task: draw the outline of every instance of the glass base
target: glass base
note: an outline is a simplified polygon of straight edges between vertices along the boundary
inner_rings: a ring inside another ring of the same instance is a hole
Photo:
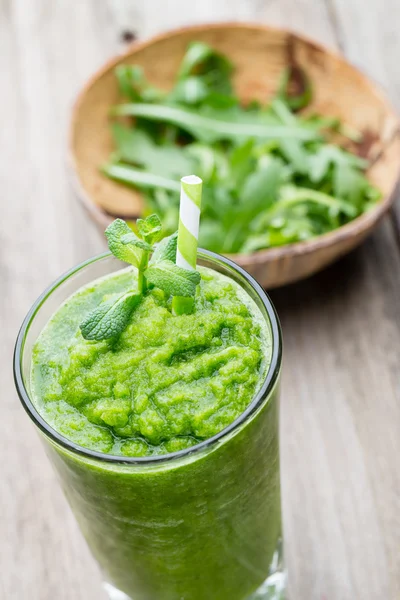
[[[274,555],[271,566],[269,576],[261,586],[253,593],[244,600],[286,600],[286,593],[285,595],[287,575],[283,565],[282,543],[280,541]],[[105,581],[103,587],[109,600],[135,600]]]
[[[265,581],[258,589],[258,590],[245,600],[286,600],[286,592],[287,574],[283,562],[282,541],[280,540],[273,557],[268,578]]]
[[[131,600],[126,594],[120,591],[116,588],[110,584],[106,582],[103,582],[103,589],[105,590],[107,597],[111,600]]]

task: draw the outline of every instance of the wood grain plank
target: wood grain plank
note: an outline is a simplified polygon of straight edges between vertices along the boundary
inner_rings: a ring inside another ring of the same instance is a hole
[[[375,600],[378,596],[393,600],[399,599],[400,481],[394,457],[399,455],[400,426],[399,367],[400,346],[399,261],[392,224],[387,220],[372,239],[355,254],[310,281],[275,292],[273,296],[283,321],[286,354],[282,410],[282,469],[286,548],[293,600]],[[335,31],[325,3],[315,0],[205,0],[201,3],[115,0],[78,2],[35,0],[0,0],[0,66],[4,79],[2,88],[3,114],[7,115],[0,127],[2,206],[7,208],[7,220],[0,221],[0,324],[3,337],[0,354],[3,365],[10,365],[13,341],[18,326],[34,298],[60,272],[103,248],[103,241],[73,198],[64,169],[64,152],[69,109],[77,89],[104,60],[121,47],[124,30],[144,37],[166,28],[205,21],[246,19],[284,24],[334,46],[342,38],[347,41],[355,23],[364,32],[360,48],[368,52],[368,63],[378,70],[390,43],[374,32],[372,46],[365,46],[373,20],[361,2],[340,0],[342,11]],[[100,598],[99,576],[32,428],[17,402],[9,369],[4,369],[2,410],[5,418],[0,421],[0,452],[8,459],[1,462],[0,512],[0,597],[12,600],[93,600]],[[373,16],[384,16],[374,0]],[[395,31],[386,16],[387,30]],[[344,49],[353,55],[352,45]]]
[[[288,562],[292,570],[293,597],[339,599],[387,597],[396,600],[398,593],[399,502],[400,480],[394,456],[399,452],[400,426],[398,361],[400,312],[396,298],[399,291],[399,279],[392,276],[400,267],[391,224],[388,219],[361,249],[325,272],[304,283],[274,293],[273,297],[282,320],[285,338],[286,366],[283,395],[283,441],[282,445],[284,501]]]
[[[119,26],[121,31],[130,30],[140,37],[146,37],[155,34],[164,29],[176,28],[193,24],[226,21],[248,21],[263,22],[273,25],[295,29],[302,33],[316,38],[332,47],[336,46],[336,39],[331,24],[328,11],[324,3],[316,0],[205,0],[191,4],[189,10],[186,0],[171,0],[167,3],[156,0],[143,0],[134,4],[127,0],[113,0],[108,2],[115,21]]]
[[[393,313],[394,306],[398,303],[393,295],[393,306],[386,300],[386,319],[381,322],[387,324],[385,341],[380,348],[382,361],[386,359],[387,369],[391,374],[391,393],[389,397],[385,394],[385,388],[381,388],[379,397],[385,399],[385,416],[369,422],[369,428],[363,431],[365,444],[368,436],[374,436],[375,453],[371,446],[371,465],[375,463],[377,467],[370,471],[382,534],[384,552],[390,579],[389,598],[400,598],[400,519],[399,515],[400,501],[400,480],[395,468],[395,462],[389,462],[390,450],[398,452],[400,433],[400,415],[396,409],[400,395],[400,378],[395,355],[397,326],[399,322],[398,316]],[[400,16],[400,4],[394,0],[379,1],[375,0],[368,2],[368,11],[361,0],[329,0],[332,18],[340,32],[341,48],[349,59],[377,82],[388,95],[396,109],[400,111],[400,74],[398,68],[398,59],[400,48],[397,26]],[[394,247],[400,251],[400,202],[397,198],[390,216]],[[394,269],[390,274],[390,280],[385,283],[390,287],[398,280],[398,269]],[[390,396],[398,401],[396,403],[386,404]],[[389,296],[385,288],[385,297]],[[357,21],[357,27],[352,26]]]

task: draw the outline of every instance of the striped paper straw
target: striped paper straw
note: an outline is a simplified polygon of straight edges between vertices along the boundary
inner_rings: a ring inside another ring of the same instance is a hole
[[[180,210],[179,218],[178,239],[176,263],[179,266],[186,269],[196,269],[197,252],[202,190],[202,180],[193,174],[182,178],[181,183]]]
[[[181,267],[190,270],[196,270],[197,253],[201,207],[202,185],[202,179],[194,175],[182,177],[181,182],[180,211],[179,218],[176,264]],[[186,312],[190,312],[193,305],[193,300],[189,298],[173,297],[173,309],[176,314],[181,314]]]

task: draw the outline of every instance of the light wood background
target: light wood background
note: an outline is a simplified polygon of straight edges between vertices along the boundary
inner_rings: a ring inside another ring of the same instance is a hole
[[[98,571],[84,543],[33,428],[20,406],[13,388],[11,369],[12,348],[19,324],[35,297],[61,272],[104,248],[103,240],[73,197],[65,172],[65,140],[71,102],[82,83],[102,62],[123,47],[124,32],[143,38],[166,28],[190,23],[223,20],[252,20],[288,26],[340,50],[386,88],[396,106],[400,109],[400,3],[396,0],[185,0],[0,0],[0,70],[1,76],[0,157],[0,337],[1,390],[0,423],[0,600],[102,600]],[[285,367],[282,406],[282,476],[286,552],[292,600],[400,600],[400,226],[394,210],[360,251],[306,282],[272,293],[283,323],[285,342]]]

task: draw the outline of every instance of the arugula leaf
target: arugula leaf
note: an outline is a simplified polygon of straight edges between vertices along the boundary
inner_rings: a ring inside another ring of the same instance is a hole
[[[332,185],[334,194],[340,198],[351,201],[353,205],[361,209],[361,205],[367,194],[367,191],[370,186],[368,182],[362,173],[361,169],[365,169],[368,164],[368,162],[337,147],[331,145],[327,145],[320,148],[317,153],[310,157],[310,176],[311,180],[317,183],[328,177],[332,177]]]
[[[312,182],[316,183],[320,183],[324,177],[328,175],[329,170],[332,160],[332,158],[330,150],[327,146],[323,146],[314,154],[310,156],[308,161],[309,165],[309,175]]]
[[[294,125],[299,124],[299,120],[295,116],[288,107],[283,100],[278,97],[271,102],[270,108],[276,115],[281,122],[287,125]]]
[[[278,219],[272,219],[272,220],[264,233],[250,235],[243,246],[242,252],[248,254],[265,248],[274,247],[305,240],[315,237],[318,233],[313,226],[313,222],[306,216],[297,216],[293,211],[289,219],[279,218],[279,226],[276,226],[274,222],[278,223]]]
[[[309,158],[310,168],[310,176],[311,180],[317,183],[321,181],[327,174],[331,165],[337,168],[347,167],[359,171],[368,167],[368,161],[347,152],[339,148],[329,144],[319,147],[318,151]]]
[[[151,167],[151,161],[143,159],[150,153],[154,150],[155,144],[147,133],[139,129],[135,129],[125,126],[118,122],[116,122],[111,124],[111,132],[116,149],[115,154],[119,157],[117,159],[137,165],[142,165],[147,167]]]
[[[175,264],[176,260],[177,244],[178,238],[178,231],[160,241],[156,246],[149,264],[151,265],[155,263],[166,260],[173,261]]]
[[[215,220],[212,218],[206,217],[202,218],[200,223],[199,240],[199,245],[212,251],[217,252],[221,252],[221,240],[226,239],[226,232],[225,227],[221,220]]]
[[[232,152],[229,158],[229,164],[230,174],[232,178],[231,181],[232,187],[239,188],[254,169],[255,161],[253,157],[253,152],[255,143],[253,138],[250,138],[242,144],[235,147]]]
[[[164,291],[167,295],[186,297],[195,297],[196,287],[200,281],[200,274],[196,271],[187,270],[176,265],[170,260],[162,260],[149,266],[144,273],[146,280]]]
[[[120,92],[129,99],[134,102],[140,100],[141,94],[140,89],[143,79],[143,70],[139,67],[135,65],[119,65],[115,70],[117,80]]]
[[[280,151],[283,156],[291,166],[294,172],[304,175],[308,174],[310,168],[309,163],[309,152],[305,149],[303,144],[296,140],[291,140],[281,140],[280,145]]]
[[[193,143],[186,146],[189,155],[196,161],[197,165],[194,171],[206,182],[210,181],[217,172],[219,161],[219,155],[216,149],[201,143]]]
[[[141,236],[148,244],[152,244],[160,239],[162,235],[162,225],[160,220],[157,214],[153,214],[144,219],[137,219],[136,225]]]
[[[304,146],[304,143],[298,140],[290,139],[281,139],[279,145],[280,152],[287,161],[292,167],[295,172],[301,174],[307,174],[309,169],[309,153]],[[296,126],[300,123],[296,116],[291,112],[286,104],[280,98],[275,98],[271,104],[271,108],[282,123],[288,126]]]
[[[130,103],[114,108],[113,115],[133,118],[111,126],[116,148],[103,172],[109,177],[141,190],[146,215],[154,211],[162,215],[164,236],[173,233],[177,229],[179,212],[179,178],[190,172],[197,172],[204,180],[200,234],[200,245],[218,252],[242,252],[296,242],[331,231],[370,209],[381,197],[380,192],[369,183],[365,173],[368,163],[329,141],[331,135],[335,141],[340,134],[358,143],[361,139],[360,132],[354,131],[334,116],[315,114],[300,109],[307,107],[312,97],[312,86],[305,72],[295,64],[284,72],[276,95],[269,104],[249,99],[246,105],[241,104],[233,85],[233,66],[228,59],[203,42],[195,42],[189,46],[176,75],[175,85],[169,93],[155,90],[146,80],[142,69],[130,66],[117,72],[120,90]],[[139,276],[146,290],[146,282],[143,272],[150,254],[144,243],[154,242],[143,238],[142,247],[137,249],[144,253]],[[150,261],[175,259],[174,249],[164,257],[157,258],[163,244],[158,244]]]
[[[284,185],[280,191],[280,199],[268,210],[267,214],[269,218],[276,215],[279,212],[300,203],[315,203],[327,208],[334,212],[341,212],[350,217],[356,216],[357,211],[353,205],[349,203],[319,191],[298,187],[291,185]]]
[[[310,128],[296,126],[290,127],[283,125],[271,125],[260,123],[260,119],[253,119],[252,123],[248,117],[244,122],[232,121],[221,118],[215,112],[212,116],[205,116],[196,112],[171,106],[133,103],[116,106],[112,111],[113,116],[126,116],[141,117],[152,121],[172,123],[203,141],[210,142],[219,140],[240,139],[251,137],[266,139],[283,139],[290,138],[306,140],[318,139],[318,135]]]
[[[180,185],[176,180],[170,179],[135,169],[132,168],[126,165],[118,165],[110,164],[102,167],[102,172],[111,178],[137,187],[143,189],[154,188],[158,188],[178,193],[180,192]]]
[[[133,265],[138,268],[142,262],[143,254],[143,249],[138,244],[139,241],[126,222],[121,219],[116,219],[106,229],[105,233],[110,251],[118,258],[123,261]]]
[[[304,70],[300,67],[296,65],[285,69],[282,73],[277,95],[293,110],[300,110],[309,104],[312,99],[312,88],[311,83]]]
[[[364,176],[357,170],[349,165],[342,164],[341,166],[335,166],[333,178],[333,186],[335,194],[339,197],[351,201],[356,206],[358,206],[362,200],[369,185]]]
[[[209,95],[209,91],[206,83],[199,77],[189,77],[186,79],[178,82],[169,96],[169,100],[177,103],[181,103],[189,105],[197,105],[207,98]]]
[[[176,180],[188,173],[196,171],[196,162],[186,148],[182,148],[171,144],[165,144],[161,146],[155,143],[148,133],[138,128],[129,128],[119,123],[113,123],[111,129],[116,149],[116,154],[119,161],[128,162],[161,176]]]
[[[143,69],[137,65],[120,65],[116,67],[115,72],[120,92],[129,99],[134,102],[141,101],[145,102],[160,101],[165,97],[165,93],[150,85],[145,79]]]
[[[86,340],[97,341],[107,340],[117,336],[125,329],[133,312],[140,303],[142,296],[129,291],[115,299],[114,298],[102,303],[88,315],[80,325],[81,334]]]
[[[241,191],[242,205],[242,213],[249,213],[252,215],[265,208],[275,200],[277,196],[284,177],[282,162],[277,159],[271,158],[266,164],[253,173],[249,175],[245,182]]]
[[[232,91],[231,76],[233,72],[233,65],[226,57],[216,51],[208,45],[202,42],[192,42],[189,46],[187,51],[182,61],[177,75],[178,81],[187,80],[196,76],[205,86],[207,90],[218,92],[224,95],[230,95]]]

